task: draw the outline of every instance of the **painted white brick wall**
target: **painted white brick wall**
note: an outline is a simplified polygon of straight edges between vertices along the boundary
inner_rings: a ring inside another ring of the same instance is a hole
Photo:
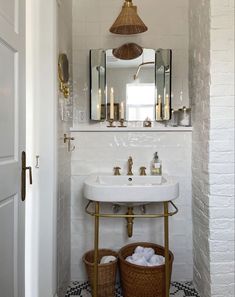
[[[119,165],[122,169],[122,174],[127,174],[127,161],[130,154],[133,158],[134,162],[133,170],[138,175],[140,166],[145,166],[149,169],[154,152],[158,151],[163,164],[163,170],[164,174],[175,176],[180,181],[180,197],[175,201],[179,209],[179,213],[170,219],[170,247],[175,255],[173,278],[175,280],[192,280],[192,232],[191,207],[191,132],[78,132],[74,132],[76,149],[72,155],[72,190],[71,213],[72,217],[71,260],[71,274],[72,280],[86,280],[86,276],[82,259],[83,254],[87,251],[93,248],[93,236],[94,228],[93,219],[85,213],[85,206],[87,202],[83,196],[82,190],[84,179],[89,175],[96,172],[107,172],[113,175],[113,167]],[[101,247],[111,248],[117,250],[123,246],[131,242],[144,241],[163,243],[163,223],[161,219],[157,220],[135,220],[134,227],[134,235],[131,240],[127,238],[126,221],[122,219],[110,220],[101,219],[100,242]],[[113,209],[110,204],[109,210]]]
[[[210,198],[209,202],[210,210],[210,235],[209,235],[211,278],[211,295],[215,297],[225,296],[230,297],[234,296],[234,286],[235,280],[234,269],[235,265],[234,258],[234,1],[219,1],[211,0],[211,28],[210,32],[211,36],[210,48],[211,54],[211,72],[210,99],[210,120],[211,124],[210,128],[209,151],[209,172]],[[224,253],[213,247],[218,245],[226,247]],[[223,100],[225,104],[221,106]],[[227,257],[223,257],[226,253]]]
[[[67,288],[70,281],[70,255],[71,251],[70,247],[71,235],[70,237],[71,229],[70,227],[71,223],[70,215],[71,195],[70,193],[71,189],[71,155],[67,151],[67,147],[63,141],[63,135],[68,132],[72,124],[71,122],[62,122],[59,113],[60,108],[59,103],[63,98],[62,94],[58,91],[58,101],[57,138],[58,175],[57,204],[57,291],[58,297],[64,297]],[[58,2],[58,7],[58,53],[67,53],[72,67],[72,0],[63,0]]]
[[[193,204],[194,248],[194,281],[202,297],[230,297],[234,296],[234,1],[226,0],[191,0],[190,5],[190,52],[189,56],[190,66],[189,70],[190,80],[190,97],[192,101],[194,113],[193,152]]]

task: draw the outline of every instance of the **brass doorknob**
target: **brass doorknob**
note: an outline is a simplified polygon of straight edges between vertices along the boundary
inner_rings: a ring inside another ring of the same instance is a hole
[[[29,183],[32,184],[32,168],[30,166],[26,166],[26,154],[23,150],[21,158],[22,165],[21,174],[21,197],[22,201],[25,201],[26,195],[26,171],[29,170]]]

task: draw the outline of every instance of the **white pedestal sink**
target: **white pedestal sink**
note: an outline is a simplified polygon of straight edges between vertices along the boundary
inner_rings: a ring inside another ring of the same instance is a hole
[[[86,210],[88,214],[94,217],[94,279],[93,283],[94,291],[93,297],[98,297],[98,260],[99,238],[99,218],[126,218],[127,222],[128,236],[131,237],[133,229],[133,220],[136,218],[164,218],[164,231],[165,253],[165,297],[169,297],[170,274],[169,257],[169,227],[168,218],[176,214],[179,211],[172,201],[179,196],[179,183],[174,178],[167,176],[162,177],[156,176],[116,176],[101,174],[94,174],[87,178],[84,183],[84,197],[89,200]],[[134,214],[133,210],[134,206],[143,204],[154,203],[160,203],[161,201],[164,206],[164,212],[159,214]],[[102,202],[108,202],[116,204],[125,204],[128,208],[128,212],[125,214],[117,214],[103,213],[101,210],[101,206]],[[169,212],[169,203],[174,207],[174,212]],[[94,209],[89,211],[89,205],[93,205]]]
[[[84,194],[85,198],[93,201],[104,202],[109,202],[117,204],[130,204],[134,205],[139,204],[144,204],[154,202],[162,202],[171,201],[175,199],[179,196],[179,184],[174,178],[167,176],[116,176],[101,174],[96,174],[88,176],[84,183]]]

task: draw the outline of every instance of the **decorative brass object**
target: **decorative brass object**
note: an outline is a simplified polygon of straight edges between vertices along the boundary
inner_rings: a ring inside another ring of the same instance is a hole
[[[135,43],[126,43],[119,47],[120,48],[113,49],[113,56],[119,59],[124,60],[130,60],[135,59],[141,56],[143,52],[143,48],[137,44]]]
[[[125,0],[121,12],[110,29],[110,32],[115,34],[128,35],[142,33],[147,31],[148,29],[139,16],[138,17],[137,10],[137,6],[133,6],[132,0]]]
[[[178,213],[178,209],[174,203],[170,201],[163,202],[164,208],[164,213],[152,214],[118,214],[100,213],[100,203],[98,202],[89,201],[85,209],[86,213],[94,217],[95,232],[94,241],[94,248],[95,252],[94,263],[94,268],[93,297],[98,297],[98,260],[99,238],[99,218],[132,218],[130,219],[139,218],[152,218],[150,219],[159,218],[164,218],[164,232],[165,254],[165,297],[169,297],[170,278],[169,259],[169,217],[174,215]],[[95,210],[93,211],[89,210],[90,204],[95,204]],[[169,207],[168,207],[169,203],[173,206],[174,210],[175,211],[169,212]]]
[[[122,168],[118,167],[114,167],[114,175],[116,176],[120,176],[121,174],[120,173],[120,169]]]
[[[132,217],[128,217],[127,219],[126,217],[127,223],[127,228],[128,236],[130,239],[133,235],[133,230],[134,218]],[[133,216],[131,215],[135,214],[133,212],[133,207],[128,207],[128,210],[127,215]]]
[[[68,58],[66,54],[61,54],[59,55],[58,64],[58,74],[60,82],[60,90],[63,94],[65,98],[68,98],[70,94],[69,85],[68,87],[69,75],[69,63]]]
[[[124,119],[120,119],[119,122],[120,122],[120,126],[117,127],[121,128],[126,128],[127,126],[125,124],[125,120]]]
[[[75,140],[75,138],[73,137],[68,137],[67,134],[64,134],[64,142],[65,144],[68,143],[68,152],[73,152],[75,150],[75,146],[71,146],[71,141]]]
[[[144,167],[140,167],[140,176],[146,176],[146,167],[142,166]]]
[[[128,170],[127,174],[128,176],[132,176],[133,175],[132,171],[133,161],[132,157],[130,156],[128,160]]]
[[[26,154],[24,150],[22,153],[21,160],[22,164],[21,175],[21,200],[24,201],[25,201],[26,197],[26,171],[29,170],[29,181],[31,185],[32,183],[32,169],[29,165],[29,167],[26,167]]]
[[[147,118],[146,118],[143,124],[144,127],[147,128],[151,128],[152,126],[152,124],[151,119]]]
[[[112,119],[110,119],[108,120],[109,124],[107,127],[110,128],[114,128],[115,127],[114,124],[114,120]]]

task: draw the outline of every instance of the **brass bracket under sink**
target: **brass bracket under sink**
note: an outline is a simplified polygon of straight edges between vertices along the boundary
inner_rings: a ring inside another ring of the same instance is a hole
[[[134,219],[137,218],[152,218],[152,219],[156,218],[167,217],[172,216],[178,213],[178,209],[175,204],[171,201],[168,202],[173,206],[174,210],[174,211],[168,213],[167,215],[163,213],[155,214],[134,214],[133,209],[135,208],[133,207],[128,207],[128,212],[125,214],[120,214],[114,213],[116,214],[108,213],[100,213],[102,212],[97,213],[94,211],[89,210],[90,205],[96,203],[93,201],[89,201],[85,209],[86,213],[90,215],[95,217],[112,218],[126,218],[127,222],[127,227],[128,237],[132,237],[133,233],[133,229]]]
[[[127,230],[128,236],[130,239],[133,235],[133,232],[134,218],[132,217],[128,217],[127,219],[126,217],[127,223]],[[128,210],[127,215],[134,215],[133,211],[133,207],[128,207]]]

